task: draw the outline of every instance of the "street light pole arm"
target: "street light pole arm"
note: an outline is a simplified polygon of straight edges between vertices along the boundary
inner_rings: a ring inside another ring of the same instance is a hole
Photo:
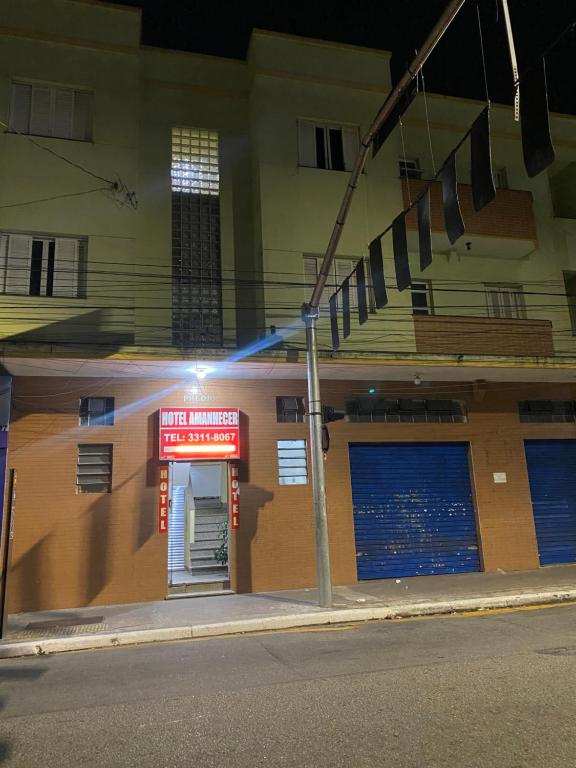
[[[318,307],[340,239],[358,181],[364,167],[368,151],[377,133],[391,115],[406,91],[464,4],[465,0],[451,0],[426,40],[399,82],[391,91],[362,140],[360,148],[345,191],[310,300],[306,306],[310,309]]]

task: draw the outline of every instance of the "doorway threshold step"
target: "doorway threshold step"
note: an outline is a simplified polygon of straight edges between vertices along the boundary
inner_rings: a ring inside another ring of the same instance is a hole
[[[200,591],[177,593],[172,593],[167,595],[165,600],[189,599],[201,597],[215,597],[235,594],[231,589],[216,589],[214,590]]]

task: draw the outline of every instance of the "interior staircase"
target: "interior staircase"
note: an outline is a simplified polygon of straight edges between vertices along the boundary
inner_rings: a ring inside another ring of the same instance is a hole
[[[228,517],[226,505],[221,503],[219,499],[195,499],[195,541],[190,545],[191,571],[193,575],[201,575],[212,578],[228,578],[228,566],[219,564],[213,554],[220,546],[222,542],[220,533],[222,525],[227,525]]]
[[[214,557],[215,550],[219,548],[222,542],[220,534],[221,526],[228,523],[228,512],[227,505],[221,503],[220,499],[195,499],[195,520],[194,543],[190,544],[190,570],[186,569],[184,555],[185,527],[185,487],[173,487],[169,523],[168,562],[170,579],[169,596],[229,591],[228,565],[221,565]]]

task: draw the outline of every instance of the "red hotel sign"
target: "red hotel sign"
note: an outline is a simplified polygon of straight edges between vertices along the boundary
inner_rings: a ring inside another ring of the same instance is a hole
[[[239,476],[239,469],[237,463],[232,463],[230,466],[230,498],[231,520],[231,529],[239,529],[240,525],[240,501]]]
[[[166,533],[168,529],[168,510],[169,488],[169,472],[168,465],[159,467],[159,490],[158,523],[158,529],[159,533]]]
[[[159,439],[159,460],[236,459],[240,458],[239,445],[239,409],[205,408],[161,408],[159,412],[160,416]]]

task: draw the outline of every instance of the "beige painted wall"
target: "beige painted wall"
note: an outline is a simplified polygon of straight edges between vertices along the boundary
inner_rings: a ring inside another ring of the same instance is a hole
[[[258,31],[254,31],[246,62],[139,46],[140,14],[131,9],[69,0],[30,0],[23,9],[12,3],[4,17],[0,53],[0,119],[8,121],[10,80],[15,77],[88,87],[94,91],[94,142],[78,142],[41,138],[38,142],[108,179],[120,178],[138,194],[138,211],[122,205],[107,191],[0,209],[0,230],[89,237],[87,299],[60,299],[0,296],[0,339],[42,337],[69,332],[92,344],[106,330],[133,330],[136,345],[150,348],[149,354],[168,353],[171,342],[171,251],[170,132],[174,124],[218,129],[221,142],[221,221],[225,346],[244,345],[276,325],[291,345],[303,345],[299,308],[309,293],[304,283],[303,254],[323,254],[347,180],[347,173],[298,167],[297,118],[356,125],[364,133],[390,87],[388,53]],[[510,186],[533,194],[538,240],[534,250],[520,257],[496,226],[492,256],[455,254],[441,248],[424,277],[432,281],[436,310],[443,314],[485,314],[483,283],[520,283],[529,291],[551,293],[549,297],[526,294],[529,319],[551,319],[557,352],[576,353],[561,272],[576,268],[574,220],[554,218],[548,178],[575,161],[574,118],[554,116],[551,123],[558,161],[549,173],[529,181],[523,168],[519,131],[509,108],[493,108],[493,165],[506,167]],[[367,256],[369,242],[403,207],[397,157],[418,157],[428,178],[433,168],[422,94],[405,115],[403,133],[396,129],[375,160],[368,159],[339,247],[339,255],[353,259]],[[0,132],[0,207],[87,191],[103,184],[31,144],[26,137]],[[353,333],[342,350],[415,351],[410,294],[389,289],[389,305],[360,329],[353,319]],[[436,167],[458,141],[482,107],[480,103],[429,95],[427,101]],[[394,283],[390,237],[383,241],[386,275]],[[467,148],[459,154],[460,181],[469,181]],[[320,319],[320,345],[330,348],[328,318]],[[455,292],[472,285],[478,293]],[[413,277],[420,277],[414,252]]]

